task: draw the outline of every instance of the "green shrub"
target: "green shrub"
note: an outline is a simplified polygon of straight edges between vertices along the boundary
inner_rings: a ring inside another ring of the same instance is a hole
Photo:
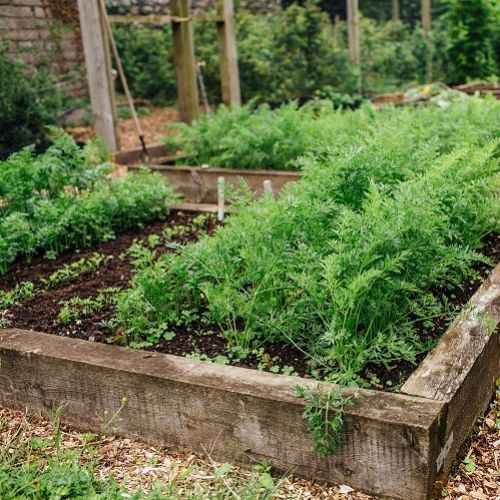
[[[447,10],[443,17],[448,36],[448,44],[446,50],[447,79],[454,83],[461,83],[470,79],[485,78],[494,75],[498,75],[500,67],[500,37],[499,33],[500,19],[500,6],[496,0],[447,0]]]
[[[491,99],[483,101],[470,98],[444,108],[388,109],[375,113],[368,108],[355,112],[338,112],[332,120],[318,128],[318,145],[302,161],[304,180],[286,187],[279,200],[266,196],[251,204],[241,203],[241,208],[211,237],[187,246],[179,253],[144,261],[133,281],[131,290],[123,294],[118,303],[118,314],[127,336],[135,342],[150,328],[189,330],[205,323],[208,330],[217,324],[236,356],[242,356],[265,342],[292,342],[310,356],[312,368],[320,369],[328,378],[350,383],[368,362],[384,363],[398,358],[414,362],[416,354],[426,348],[425,340],[415,334],[415,321],[444,312],[440,296],[431,294],[435,287],[455,284],[471,275],[470,264],[481,258],[475,253],[485,232],[498,231],[500,207],[493,191],[499,188],[498,148],[499,104]]]
[[[56,124],[61,97],[57,92],[54,80],[49,71],[43,67],[29,69],[21,62],[8,57],[9,43],[6,39],[0,39],[0,122],[1,126],[0,137],[0,160],[7,157],[13,152],[31,143],[43,143],[47,137],[46,125]]]

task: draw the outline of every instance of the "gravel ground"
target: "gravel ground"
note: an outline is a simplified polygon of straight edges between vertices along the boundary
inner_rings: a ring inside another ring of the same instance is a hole
[[[170,483],[182,480],[182,488],[189,492],[202,490],[210,497],[211,488],[221,488],[213,473],[222,465],[213,462],[208,453],[203,457],[179,453],[170,449],[153,447],[128,439],[82,435],[67,427],[62,426],[62,449],[80,448],[89,444],[97,450],[99,464],[95,472],[103,479],[113,477],[131,491],[148,491],[155,481]],[[500,500],[500,389],[486,416],[479,421],[479,427],[465,457],[447,483],[443,485],[439,497],[451,500]],[[327,486],[290,477],[274,479],[279,486],[273,499],[328,499],[335,500],[346,499],[357,500],[374,498],[354,491],[347,486]],[[43,419],[28,417],[23,413],[0,408],[0,447],[8,447],[12,437],[21,430],[23,443],[33,438],[54,439],[54,425]],[[229,489],[234,481],[242,482],[250,478],[250,473],[237,467],[232,467],[224,479]]]

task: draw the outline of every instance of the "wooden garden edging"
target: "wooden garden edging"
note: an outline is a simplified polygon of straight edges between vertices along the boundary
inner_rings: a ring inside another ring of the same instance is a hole
[[[271,180],[273,192],[279,193],[286,183],[298,181],[302,175],[298,172],[288,171],[268,171],[239,169],[174,166],[159,165],[148,167],[153,171],[161,173],[166,179],[169,185],[185,197],[188,202],[192,203],[213,204],[217,203],[218,197],[218,177],[224,177],[226,184],[237,188],[242,179],[250,189],[257,197],[264,192],[264,180]],[[129,170],[140,168],[131,166]]]
[[[175,161],[174,157],[167,157],[167,150],[163,144],[154,144],[148,147],[149,160],[148,168],[164,175],[169,184],[185,197],[187,202],[193,204],[216,204],[218,200],[218,178],[222,176],[227,184],[237,188],[242,179],[257,196],[263,193],[264,189],[263,184],[265,180],[270,180],[274,192],[279,194],[286,183],[298,181],[301,177],[301,172],[289,171],[240,169],[204,167],[174,166],[157,164],[166,161]],[[127,165],[130,171],[140,169],[142,152],[141,148],[131,149],[131,150],[116,152],[114,158],[116,163]]]
[[[309,380],[196,361],[168,355],[135,350],[13,329],[0,331],[0,406],[49,415],[55,406],[64,405],[63,420],[81,429],[98,431],[113,416],[107,432],[139,438],[160,445],[171,445],[192,451],[209,452],[214,459],[254,464],[256,460],[268,459],[277,470],[315,479],[347,484],[368,493],[404,499],[426,499],[431,495],[436,478],[447,474],[454,456],[475,419],[488,405],[500,368],[500,343],[498,334],[491,332],[500,322],[500,264],[472,298],[471,304],[444,335],[440,342],[403,387],[404,395],[362,390],[353,406],[348,407],[339,452],[323,460],[315,454],[307,426],[301,415],[304,403],[293,394],[294,386],[316,384]]]

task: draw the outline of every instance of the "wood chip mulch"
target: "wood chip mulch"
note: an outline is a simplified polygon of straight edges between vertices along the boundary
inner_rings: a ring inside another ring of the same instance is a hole
[[[170,483],[188,472],[184,485],[196,489],[202,483],[205,489],[214,479],[214,471],[221,465],[214,462],[208,454],[204,457],[180,453],[171,449],[152,447],[131,439],[93,436],[90,444],[97,449],[99,463],[96,473],[103,479],[113,477],[132,491],[148,491],[155,481]],[[446,500],[500,500],[500,390],[497,390],[495,399],[485,417],[480,419],[479,426],[470,447],[448,482],[442,488],[437,497]],[[292,477],[279,480],[280,486],[274,498],[279,499],[295,499],[368,500],[374,498],[354,491],[346,485],[338,486],[327,486]],[[43,419],[28,417],[24,413],[0,408],[0,420],[3,424],[0,433],[0,445],[5,447],[12,435],[21,428],[23,432],[23,440],[34,438],[54,439],[53,424]],[[62,449],[69,449],[83,446],[88,442],[88,436],[80,434],[70,428],[62,426]],[[249,476],[249,472],[237,467],[232,467],[230,474],[240,480]]]
[[[203,458],[192,454],[183,454],[171,449],[152,447],[134,440],[114,437],[93,436],[90,440],[88,435],[79,433],[66,426],[62,426],[61,451],[81,448],[89,445],[97,450],[97,456],[92,454],[89,459],[98,461],[96,473],[104,480],[112,477],[131,492],[141,491],[146,492],[151,490],[155,482],[159,481],[165,484],[174,483],[182,477],[182,489],[192,491],[201,490],[207,493],[209,498],[210,484],[216,482],[214,474],[221,464],[213,461],[208,454]],[[327,486],[292,477],[274,478],[279,487],[273,498],[277,499],[360,500],[369,500],[373,498],[356,492],[347,486]],[[54,424],[41,418],[28,417],[25,413],[0,408],[0,447],[8,447],[15,435],[22,435],[22,443],[26,443],[34,438],[49,440],[54,440]],[[251,476],[248,471],[233,466],[228,474],[228,480],[242,481]],[[52,450],[43,450],[48,454]],[[20,447],[18,441],[16,448]]]
[[[176,108],[152,108],[149,114],[139,118],[140,123],[144,133],[146,144],[151,144],[161,142],[163,137],[168,135],[167,124],[179,121],[179,115]],[[133,149],[141,146],[133,120],[129,117],[128,119],[118,119],[118,133],[122,150]],[[85,142],[94,137],[95,133],[92,126],[80,126],[66,127],[65,131],[78,141]]]
[[[445,500],[500,500],[500,390],[498,388],[495,399],[485,417],[480,420],[481,424],[478,431],[463,460],[459,465],[457,471],[443,488],[441,492],[441,498]]]

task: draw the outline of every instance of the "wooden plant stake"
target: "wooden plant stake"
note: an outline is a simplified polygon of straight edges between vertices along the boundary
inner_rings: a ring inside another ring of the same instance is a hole
[[[361,64],[360,45],[359,16],[358,0],[347,0],[348,32],[350,62],[355,66],[358,73],[358,91],[361,91],[361,73],[360,62]]]
[[[426,78],[427,82],[432,82],[433,78],[433,71],[432,54],[433,50],[430,38],[431,26],[431,0],[422,0],[421,8],[422,24],[422,28],[424,32],[426,41],[426,55],[427,59],[426,66]]]
[[[274,194],[273,193],[272,183],[271,180],[264,180],[263,183],[264,189],[264,193],[270,195]]]
[[[217,217],[218,221],[222,222],[224,220],[225,214],[225,180],[223,176],[218,177],[218,213]]]

